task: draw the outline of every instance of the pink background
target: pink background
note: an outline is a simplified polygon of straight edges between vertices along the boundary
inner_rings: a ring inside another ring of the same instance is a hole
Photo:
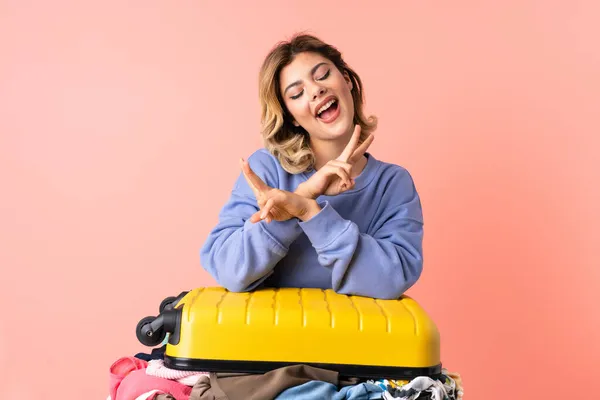
[[[139,318],[155,314],[163,297],[213,282],[200,266],[198,252],[238,174],[238,158],[247,156],[260,145],[257,71],[271,45],[299,30],[309,30],[338,46],[366,83],[367,109],[381,118],[372,152],[379,158],[406,166],[412,173],[422,197],[426,224],[424,275],[409,293],[426,308],[441,329],[443,365],[463,375],[466,399],[559,399],[594,393],[600,350],[600,313],[597,309],[600,273],[599,238],[600,168],[596,160],[600,146],[600,6],[595,1],[507,1],[401,2],[293,1],[229,2],[187,1],[0,1],[0,289],[3,311],[0,321],[0,378],[3,398],[105,399],[109,366],[116,358],[150,350],[137,343],[134,330]]]

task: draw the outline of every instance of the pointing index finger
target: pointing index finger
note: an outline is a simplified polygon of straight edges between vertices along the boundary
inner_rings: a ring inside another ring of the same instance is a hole
[[[349,163],[353,163],[357,161],[361,157],[362,157],[373,141],[374,140],[374,136],[375,135],[371,134],[365,140],[354,152],[350,158]]]
[[[251,169],[249,164],[246,160],[240,159],[241,168],[245,178],[251,188],[257,197],[259,192],[266,190],[268,187]]]

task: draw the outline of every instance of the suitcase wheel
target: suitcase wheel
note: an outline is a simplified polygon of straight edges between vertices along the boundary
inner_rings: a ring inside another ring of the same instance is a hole
[[[161,326],[155,329],[152,327],[152,323],[158,318],[150,316],[142,319],[138,322],[136,329],[136,335],[138,340],[144,345],[149,347],[153,347],[158,345],[163,342],[166,336],[166,332],[161,323]]]
[[[167,309],[168,306],[172,306],[170,308],[174,308],[174,304],[170,304],[176,302],[178,299],[178,297],[172,296],[164,299],[160,304],[159,309],[159,313],[163,313],[164,310]]]

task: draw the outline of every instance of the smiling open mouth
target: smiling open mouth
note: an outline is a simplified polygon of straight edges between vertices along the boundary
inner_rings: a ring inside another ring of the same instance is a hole
[[[325,122],[331,122],[336,118],[339,113],[339,107],[337,99],[332,99],[325,104],[318,110],[317,114],[317,118]]]

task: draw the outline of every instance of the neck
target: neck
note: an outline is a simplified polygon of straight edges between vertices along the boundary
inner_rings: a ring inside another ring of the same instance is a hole
[[[342,152],[346,144],[332,141],[321,141],[311,140],[311,148],[313,152],[315,159],[315,169],[319,169],[332,160],[336,159]]]

